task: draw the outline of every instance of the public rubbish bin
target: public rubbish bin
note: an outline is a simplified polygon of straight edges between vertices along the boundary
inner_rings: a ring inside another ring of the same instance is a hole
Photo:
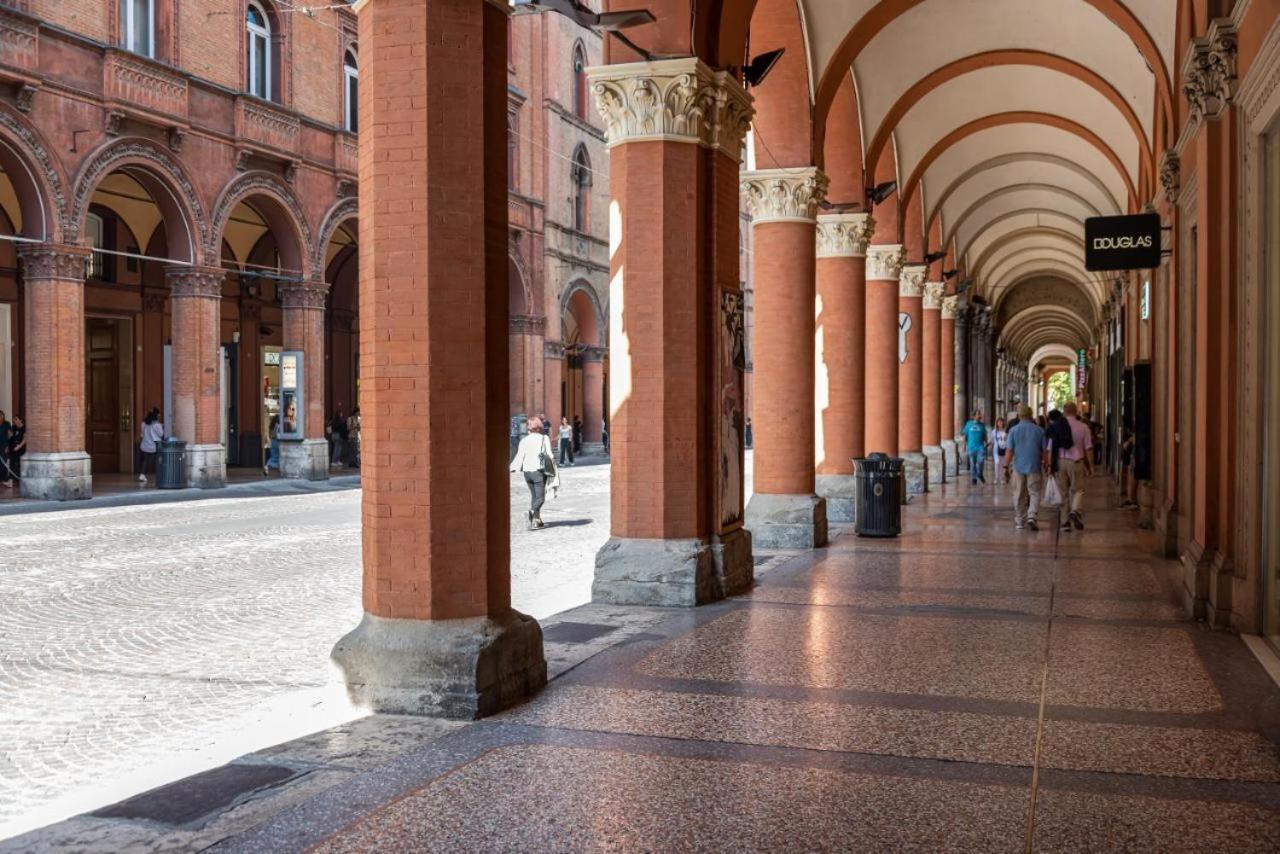
[[[174,439],[167,439],[158,444],[157,451],[157,488],[164,489],[180,489],[186,487],[185,452],[186,441]]]
[[[881,453],[873,453],[868,457],[854,460],[856,468],[856,490],[857,504],[855,530],[858,535],[874,537],[893,537],[901,533],[901,513],[902,497],[905,483],[903,459],[891,458]]]

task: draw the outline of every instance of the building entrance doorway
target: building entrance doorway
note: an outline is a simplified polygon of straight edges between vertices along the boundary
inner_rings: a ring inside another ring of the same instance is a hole
[[[86,321],[85,351],[86,411],[86,449],[90,456],[93,475],[133,471],[132,360],[132,323],[124,318],[90,317]]]

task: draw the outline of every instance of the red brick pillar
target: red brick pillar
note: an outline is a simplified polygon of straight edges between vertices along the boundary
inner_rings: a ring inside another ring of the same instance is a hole
[[[220,346],[221,338],[220,311],[225,271],[220,268],[176,266],[165,269],[165,276],[170,291],[172,356],[171,391],[173,422],[169,427],[173,437],[186,442],[185,465],[188,485],[201,488],[220,488],[226,485],[226,449],[221,443]]]
[[[958,448],[954,437],[958,431],[955,424],[955,401],[956,397],[955,358],[956,318],[959,296],[943,296],[940,314],[940,378],[939,419],[941,442],[944,459],[944,478],[958,476]]]
[[[752,215],[755,310],[754,351],[754,493],[747,508],[747,522],[755,544],[767,548],[818,548],[827,543],[826,501],[815,494],[814,451],[814,409],[816,262],[816,214],[826,190],[827,177],[814,167],[743,172],[743,193]]]
[[[603,368],[604,348],[591,346],[586,348],[583,353],[583,453],[603,453],[602,433],[604,372]]]
[[[545,685],[546,669],[538,623],[510,608],[510,483],[508,471],[508,282],[506,194],[507,10],[487,0],[367,0],[359,9],[359,35],[365,63],[360,80],[360,224],[363,602],[365,617],[333,650],[354,697],[377,710],[468,718],[494,713]]]
[[[722,343],[723,290],[737,288],[738,157],[752,112],[746,91],[733,78],[692,57],[589,68],[594,102],[605,124],[609,148],[611,242],[610,361],[611,538],[597,554],[592,598],[613,603],[692,606],[749,588],[753,581],[750,538],[742,526],[742,478],[741,425],[741,362]]]
[[[903,254],[902,245],[881,245],[869,247],[866,264],[865,403],[865,453],[884,453],[896,458],[899,449],[898,436],[899,405],[898,400],[898,293]]]
[[[77,246],[50,244],[20,244],[24,300],[25,368],[25,398],[28,449],[22,460],[21,493],[24,497],[57,500],[86,499],[92,496],[91,462],[85,448],[86,423],[84,357],[84,276],[89,250]]]
[[[921,432],[922,450],[927,462],[927,475],[930,486],[945,482],[944,457],[941,442],[941,424],[939,407],[942,345],[941,332],[941,304],[945,287],[943,282],[925,283],[922,302],[921,360],[922,366],[921,403]]]
[[[899,456],[905,460],[906,487],[909,494],[927,493],[927,462],[922,452],[922,383],[923,379],[922,340],[922,295],[927,268],[922,265],[903,266],[899,282],[898,315],[898,434]]]
[[[330,415],[324,408],[324,315],[328,286],[325,282],[313,281],[282,283],[278,287],[283,309],[283,349],[303,351],[303,379],[304,395],[303,440],[281,440],[280,469],[283,477],[316,480],[328,480],[330,458],[328,441],[325,437],[325,426]],[[345,411],[349,413],[356,402],[344,402]],[[362,432],[367,419],[362,411]]]
[[[815,484],[817,493],[826,499],[828,521],[853,522],[855,505],[853,459],[864,455],[864,378],[866,289],[866,253],[873,226],[870,216],[864,213],[820,214],[817,219],[816,287],[818,296],[816,337],[815,419],[817,459]]]

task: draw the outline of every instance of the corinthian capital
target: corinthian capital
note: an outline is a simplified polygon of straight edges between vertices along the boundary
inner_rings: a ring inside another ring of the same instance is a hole
[[[956,319],[960,313],[961,307],[961,295],[950,295],[942,298],[941,303],[941,318],[945,320],[948,319]]]
[[[607,142],[610,147],[628,142],[662,140],[700,144],[723,152],[735,160],[739,159],[743,141],[754,113],[750,97],[740,83],[727,72],[713,70],[699,59],[690,57],[649,62],[627,63],[594,67],[587,70],[597,109],[605,124]]]
[[[841,257],[865,257],[874,226],[874,222],[868,213],[840,213],[836,214],[822,214],[817,217],[816,253],[818,258]]]
[[[1221,115],[1234,96],[1237,79],[1236,55],[1237,51],[1237,40],[1235,27],[1229,19],[1214,19],[1204,37],[1193,40],[1191,53],[1183,67],[1184,82],[1183,91],[1188,100],[1191,120],[1216,119]]]
[[[897,281],[901,273],[904,256],[903,246],[899,244],[869,246],[867,253],[867,269],[866,276],[867,280]]]
[[[825,198],[828,180],[824,173],[814,167],[792,169],[776,169],[742,172],[740,180],[743,193],[754,224],[774,222],[815,222],[819,205]]]
[[[899,279],[899,297],[922,297],[927,270],[926,265],[909,265],[903,267]]]
[[[165,269],[165,278],[170,290],[170,297],[175,298],[189,297],[214,299],[222,297],[222,287],[227,272],[221,268],[190,266],[176,266]]]
[[[22,264],[24,279],[30,281],[42,279],[84,280],[87,265],[91,253],[88,248],[64,244],[53,244],[19,243],[17,252]]]
[[[945,282],[928,282],[924,285],[923,300],[923,309],[940,310],[945,290]]]
[[[324,310],[329,287],[328,283],[318,280],[307,281],[283,283],[278,284],[278,290],[283,308],[287,310],[302,309],[313,309]]]

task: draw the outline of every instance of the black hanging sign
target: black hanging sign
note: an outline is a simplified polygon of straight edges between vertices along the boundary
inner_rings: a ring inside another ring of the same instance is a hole
[[[1085,268],[1089,271],[1106,271],[1157,268],[1161,259],[1161,220],[1157,212],[1120,216],[1093,217],[1085,219]]]

